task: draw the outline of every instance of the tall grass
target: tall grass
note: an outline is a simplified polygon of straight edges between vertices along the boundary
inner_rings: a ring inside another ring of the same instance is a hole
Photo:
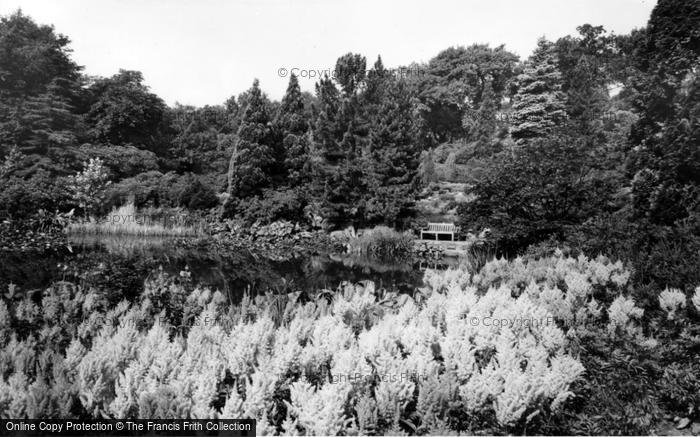
[[[497,255],[496,249],[490,245],[484,245],[472,244],[465,252],[460,259],[459,266],[468,272],[473,273],[479,272],[489,261],[496,259]]]
[[[171,226],[160,223],[153,223],[147,216],[139,214],[138,210],[132,202],[129,202],[124,205],[111,211],[106,218],[99,221],[92,219],[86,222],[69,224],[66,231],[70,234],[100,234],[113,235],[154,236],[195,236],[204,234],[204,229],[200,226],[195,227],[189,226],[184,226],[175,224]]]
[[[414,243],[413,237],[408,233],[401,233],[395,230],[385,226],[379,226],[365,231],[359,237],[349,240],[350,252],[358,254],[370,255],[383,258],[388,257],[397,258],[410,255],[413,249]]]

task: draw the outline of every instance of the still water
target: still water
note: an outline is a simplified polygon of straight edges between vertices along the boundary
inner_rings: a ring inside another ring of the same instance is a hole
[[[279,293],[302,290],[334,289],[343,281],[357,282],[365,280],[374,281],[378,287],[399,292],[411,292],[421,285],[426,264],[408,261],[391,261],[331,254],[286,254],[272,258],[255,254],[245,249],[215,254],[210,250],[175,247],[166,239],[136,239],[124,237],[72,240],[69,246],[49,251],[0,252],[0,292],[5,292],[10,283],[15,284],[18,291],[28,293],[37,292],[44,289],[54,282],[64,280],[89,286],[94,286],[127,296],[136,296],[143,288],[144,280],[161,270],[174,275],[188,271],[194,283],[220,290],[234,302],[246,292],[253,294],[271,291]],[[428,267],[445,268],[457,262],[447,259]]]

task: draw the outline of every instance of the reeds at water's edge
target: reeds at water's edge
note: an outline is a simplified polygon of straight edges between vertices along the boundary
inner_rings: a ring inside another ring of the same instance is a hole
[[[413,248],[413,237],[408,233],[402,233],[385,226],[376,226],[375,228],[367,230],[359,236],[350,240],[348,243],[350,247],[350,252],[356,254],[373,255],[383,257],[397,257],[404,256],[411,253]]]
[[[202,226],[185,226],[177,224],[177,221],[173,221],[173,225],[169,225],[165,219],[160,223],[154,223],[149,217],[139,214],[138,210],[133,202],[129,202],[118,208],[113,209],[104,219],[100,220],[90,219],[90,221],[69,224],[66,229],[69,234],[100,234],[146,236],[195,236],[202,235],[206,232]]]

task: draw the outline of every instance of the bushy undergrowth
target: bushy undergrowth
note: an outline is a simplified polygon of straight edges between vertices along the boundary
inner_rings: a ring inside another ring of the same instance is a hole
[[[534,432],[541,433],[647,433],[664,412],[697,416],[699,390],[697,317],[700,310],[700,287],[691,298],[676,290],[665,291],[655,308],[640,308],[631,296],[629,273],[621,263],[557,256],[536,260],[493,260],[476,273],[463,270],[425,273],[426,288],[412,297],[386,294],[370,285],[346,285],[308,300],[298,293],[249,297],[232,307],[220,293],[192,286],[186,273],[175,279],[161,274],[148,281],[138,301],[113,303],[107,290],[85,290],[68,283],[57,283],[39,296],[19,296],[10,289],[0,304],[0,415],[4,418],[110,417],[129,418],[189,417],[206,418],[257,418],[259,432],[294,434],[417,434]]]

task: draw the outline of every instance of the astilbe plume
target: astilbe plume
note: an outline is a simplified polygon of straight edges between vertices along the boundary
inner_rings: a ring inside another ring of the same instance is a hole
[[[660,307],[667,313],[668,320],[672,320],[676,318],[677,313],[681,310],[686,308],[686,297],[684,293],[677,289],[669,289],[667,288],[661,292],[658,298]]]
[[[700,286],[699,286],[695,288],[695,292],[692,299],[692,302],[698,312],[700,312]]]
[[[243,407],[244,400],[240,395],[238,391],[238,386],[234,385],[227,399],[223,409],[219,417],[223,419],[237,419],[243,417],[244,412]]]
[[[4,345],[7,340],[9,339],[11,331],[12,317],[7,305],[4,301],[0,300],[0,345]]]
[[[143,339],[137,330],[132,324],[126,323],[113,332],[105,327],[95,339],[93,348],[85,355],[78,366],[77,380],[80,387],[80,396],[83,406],[95,416],[100,417],[108,413],[110,404],[114,398],[114,386],[120,374],[124,370],[140,349]]]
[[[270,317],[261,317],[251,323],[240,323],[233,326],[226,337],[223,350],[228,362],[228,367],[233,375],[247,375],[251,373],[253,368],[259,360],[262,355],[269,353],[274,336],[274,323]]]
[[[620,296],[613,301],[608,310],[609,322],[607,328],[609,333],[612,335],[618,332],[625,333],[629,335],[635,336],[640,333],[640,328],[633,321],[642,317],[644,310],[635,306],[634,300],[623,296]]]
[[[347,383],[331,384],[325,384],[317,389],[306,380],[299,380],[290,386],[291,400],[288,406],[290,417],[293,417],[298,427],[310,435],[338,435],[352,420],[344,415],[344,408],[351,385]]]
[[[15,372],[9,376],[7,380],[0,378],[0,418],[5,419],[14,419],[22,417],[28,417],[27,410],[28,397],[27,388],[29,384],[27,376],[22,372]]]
[[[622,265],[608,260],[557,256],[538,260],[492,260],[476,275],[460,270],[426,273],[426,298],[418,303],[406,298],[387,306],[377,301],[381,291],[368,284],[343,286],[328,305],[326,300],[286,306],[283,317],[274,322],[270,300],[245,298],[239,307],[227,307],[221,295],[198,287],[184,297],[185,287],[173,289],[183,307],[184,331],[170,325],[163,306],[172,304],[168,290],[176,285],[164,281],[157,292],[143,294],[140,303],[121,302],[107,312],[72,326],[73,339],[61,360],[50,347],[42,356],[34,352],[55,337],[51,329],[26,339],[5,338],[0,356],[0,411],[10,411],[16,417],[56,413],[58,392],[41,401],[36,397],[44,382],[34,375],[55,366],[62,391],[77,394],[81,408],[98,417],[248,417],[258,419],[258,432],[295,434],[400,434],[411,428],[415,433],[466,431],[470,418],[492,417],[505,429],[566,408],[573,384],[585,372],[570,344],[574,329],[566,323],[609,319],[608,336],[642,335],[636,321],[644,314],[625,293],[627,273]],[[78,289],[56,290],[67,294],[65,300],[46,295],[38,316],[54,320],[107,307],[105,302]],[[21,302],[5,304],[10,327]],[[616,297],[610,306],[592,298],[598,291]],[[30,305],[22,303],[22,320],[37,320]],[[692,301],[700,305],[700,286]]]
[[[173,378],[173,373],[183,352],[182,346],[176,342],[170,342],[168,333],[163,325],[155,324],[148,332],[141,347],[137,352],[135,359],[124,369],[115,386],[116,397],[110,406],[113,416],[122,418],[135,417],[138,413],[139,394],[155,392],[162,385],[170,383]]]

